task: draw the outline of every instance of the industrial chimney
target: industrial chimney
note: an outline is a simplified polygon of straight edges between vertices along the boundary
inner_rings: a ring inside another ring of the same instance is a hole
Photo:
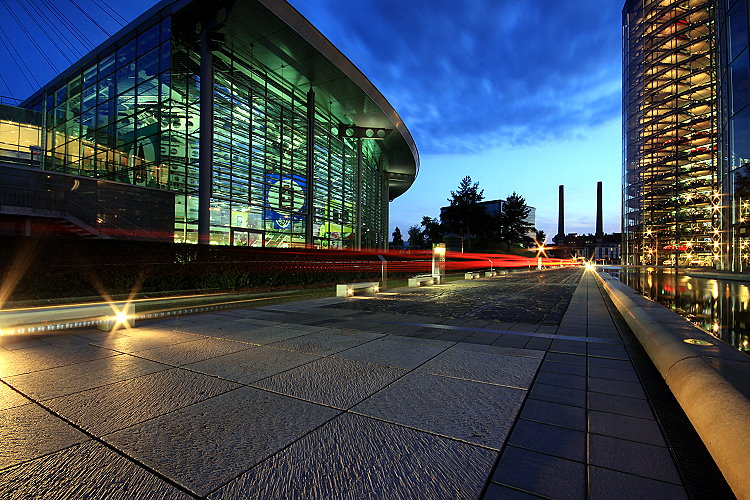
[[[597,184],[597,194],[596,229],[596,238],[600,240],[603,238],[603,232],[602,209],[602,183],[600,180]]]
[[[564,185],[559,185],[559,204],[558,227],[558,231],[556,239],[557,243],[559,244],[563,242],[565,236],[564,227]]]

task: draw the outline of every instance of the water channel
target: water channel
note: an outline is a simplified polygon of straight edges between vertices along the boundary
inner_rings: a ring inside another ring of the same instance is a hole
[[[741,281],[695,276],[689,272],[677,272],[668,268],[654,268],[604,267],[602,269],[647,297],[675,311],[712,335],[749,354],[750,354],[750,275],[747,281]]]

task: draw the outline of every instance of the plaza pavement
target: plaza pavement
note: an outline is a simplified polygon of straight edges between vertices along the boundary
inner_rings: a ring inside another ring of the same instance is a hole
[[[413,498],[417,499],[502,498],[686,498],[683,483],[621,336],[622,323],[616,321],[593,274],[579,270],[559,270],[391,291],[372,297],[330,298],[148,322],[130,330],[109,333],[88,331],[3,341],[0,356],[0,498]]]

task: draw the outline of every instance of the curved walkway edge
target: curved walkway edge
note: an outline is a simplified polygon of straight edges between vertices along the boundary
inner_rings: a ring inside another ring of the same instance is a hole
[[[750,430],[750,357],[725,344],[670,310],[640,295],[634,290],[606,273],[595,273],[619,311],[640,342],[695,428],[738,499],[750,497]],[[703,340],[711,344],[704,346],[685,343],[686,339]]]

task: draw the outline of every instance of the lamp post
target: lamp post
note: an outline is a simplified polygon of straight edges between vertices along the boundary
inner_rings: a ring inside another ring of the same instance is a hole
[[[444,243],[440,243],[436,244],[433,244],[432,261],[432,276],[438,284],[443,282],[445,278],[445,264],[446,248]]]

